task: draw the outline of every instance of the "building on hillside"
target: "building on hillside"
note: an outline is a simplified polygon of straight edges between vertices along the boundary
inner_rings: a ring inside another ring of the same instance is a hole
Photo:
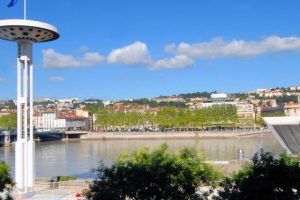
[[[300,91],[300,86],[293,86],[289,87],[290,90],[293,91]]]
[[[241,101],[237,98],[229,98],[228,95],[224,94],[212,94],[211,96],[212,98],[204,100],[198,108],[203,108],[210,107],[216,105],[231,105],[235,106],[237,110],[237,114],[239,117],[240,118],[251,120],[253,121],[256,117],[256,111],[254,106],[251,102],[244,100],[246,101]]]
[[[284,95],[284,91],[281,89],[267,89],[269,90],[264,90],[256,93],[259,94],[260,97],[270,98],[277,97],[282,97]]]
[[[228,99],[228,94],[224,93],[213,93],[212,95],[211,93],[211,98],[214,99]]]
[[[250,102],[256,106],[254,107],[276,107],[278,106],[277,103],[276,99],[251,99]]]
[[[184,98],[180,97],[162,97],[160,98],[155,98],[151,100],[158,103],[163,102],[185,102]]]
[[[300,92],[287,92],[286,95],[289,96],[300,96]]]
[[[237,115],[240,117],[251,119],[255,119],[256,116],[254,115],[256,114],[255,109],[253,104],[247,101],[237,101],[235,104],[237,111]]]
[[[138,104],[122,105],[124,104],[116,104],[111,107],[111,110],[116,111],[133,112],[140,112],[142,113],[148,111],[150,108],[151,107],[147,104],[140,105]]]
[[[201,101],[208,99],[205,97],[195,97],[191,98],[189,98],[187,99],[191,102],[203,102]]]
[[[89,112],[81,108],[77,108],[75,111],[75,114],[76,116],[88,118],[89,116]]]
[[[229,98],[227,94],[220,93],[222,94],[211,94],[211,98],[203,100],[202,103],[198,104],[197,108],[203,108],[210,107],[216,105],[235,105],[238,100],[238,99],[233,98]]]
[[[300,116],[300,107],[298,103],[290,102],[288,104],[287,102],[284,106],[284,112],[286,116]]]

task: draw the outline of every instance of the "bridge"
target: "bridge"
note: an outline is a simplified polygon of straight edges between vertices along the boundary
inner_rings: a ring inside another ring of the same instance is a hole
[[[65,139],[71,139],[80,138],[82,134],[83,135],[88,134],[88,131],[80,130],[74,130],[70,131],[65,131]]]

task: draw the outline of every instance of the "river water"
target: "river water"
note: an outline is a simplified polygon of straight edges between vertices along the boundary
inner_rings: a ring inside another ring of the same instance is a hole
[[[150,149],[153,149],[158,147],[164,143],[168,144],[171,152],[175,152],[184,147],[194,147],[197,151],[202,153],[208,160],[229,160],[237,158],[237,149],[243,149],[246,158],[250,158],[258,151],[262,148],[277,155],[283,152],[283,149],[273,136],[270,134],[265,134],[263,135],[238,139],[237,138],[227,139],[188,139],[166,140],[108,140],[104,141],[100,140],[70,141],[66,142],[58,141],[40,143],[36,143],[36,176],[39,178],[48,178],[61,175],[74,176],[85,179],[93,177],[90,170],[98,165],[101,160],[108,165],[118,158],[119,155],[124,152],[131,152],[146,147]],[[0,149],[0,161],[4,161],[12,167],[12,175],[14,170],[14,147],[4,147]]]

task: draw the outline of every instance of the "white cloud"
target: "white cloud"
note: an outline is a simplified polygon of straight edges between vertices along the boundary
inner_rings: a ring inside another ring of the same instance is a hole
[[[169,44],[164,47],[164,51],[168,53],[174,53],[176,49],[176,44],[174,43],[170,44]]]
[[[259,41],[234,40],[230,41],[225,41],[221,38],[216,38],[208,42],[196,43],[195,44],[181,43],[177,46],[176,55],[184,55],[188,56],[192,58],[196,58],[213,59],[225,57],[249,57],[258,56],[263,54],[270,53],[290,51],[295,51],[300,50],[300,38],[296,37],[285,37],[271,36]]]
[[[85,53],[83,57],[81,58],[81,62],[83,66],[90,66],[95,65],[104,61],[105,58],[102,55],[97,52],[87,52],[89,53]]]
[[[159,60],[155,61],[150,68],[150,69],[167,68],[169,69],[174,68],[184,68],[190,66],[194,64],[194,60],[185,55],[178,55],[173,57]]]
[[[98,53],[96,52],[89,52],[85,53],[82,57],[75,57],[71,55],[65,55],[57,52],[53,49],[47,49],[42,51],[43,55],[43,66],[46,68],[50,68],[59,69],[75,67],[86,67],[93,66],[100,63],[104,61],[104,57]]]
[[[293,51],[300,51],[300,38],[291,36],[289,37],[270,36],[260,40],[231,40],[227,41],[221,38],[216,38],[206,42],[194,43],[186,43],[182,42],[177,45],[173,43],[165,46],[164,50],[169,56],[152,60],[146,43],[137,41],[127,46],[113,49],[107,57],[107,63],[110,64],[120,63],[126,66],[131,66],[144,65],[149,67],[149,69],[170,68],[183,68],[191,66],[199,59],[217,59],[227,57],[252,57],[259,56],[263,54]],[[60,68],[81,67],[85,67],[97,65],[105,60],[104,56],[96,52],[87,52],[82,56],[78,57],[71,55],[67,55],[59,53],[52,49],[43,50],[43,66],[47,68]],[[81,51],[87,51],[88,47],[82,46]]]
[[[140,42],[136,42],[127,46],[112,50],[107,59],[109,63],[119,63],[130,66],[131,66],[147,64],[152,61],[151,60],[147,45],[144,43]]]
[[[60,82],[64,81],[64,78],[60,76],[52,76],[54,77],[50,77],[49,80],[52,81],[56,82]]]
[[[6,80],[6,78],[0,76],[0,82],[2,82]]]

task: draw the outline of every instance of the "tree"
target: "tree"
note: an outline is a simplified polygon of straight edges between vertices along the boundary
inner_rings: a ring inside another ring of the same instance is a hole
[[[295,200],[300,198],[300,169],[299,162],[290,157],[285,154],[281,155],[278,159],[274,157],[271,153],[265,152],[262,149],[260,153],[256,153],[252,160],[253,162],[252,164],[245,167],[231,178],[226,178],[222,185],[223,189],[219,191],[219,197],[216,199],[235,200],[249,200],[258,199],[271,200],[275,199],[280,200],[284,200],[288,199],[291,200]]]
[[[1,162],[0,165],[0,193],[4,193],[4,199],[13,199],[10,196],[10,192],[12,189],[14,185],[13,179],[10,175],[10,167],[6,164],[3,162]],[[1,200],[1,196],[0,198]]]
[[[16,128],[17,122],[17,118],[16,114],[11,114],[9,115],[0,117],[0,129],[8,130],[11,129]]]
[[[200,195],[198,192],[199,186],[203,186],[205,184],[212,184],[220,177],[220,173],[210,165],[204,162],[203,158],[199,157],[194,149],[182,149],[179,154],[169,154],[167,145],[163,145],[158,149],[150,152],[146,149],[141,150],[132,154],[124,154],[110,167],[105,167],[102,163],[95,171],[97,177],[90,186],[89,190],[85,194],[89,199],[116,200],[129,198],[129,199],[158,200],[163,199],[167,200],[204,199],[207,195]]]

